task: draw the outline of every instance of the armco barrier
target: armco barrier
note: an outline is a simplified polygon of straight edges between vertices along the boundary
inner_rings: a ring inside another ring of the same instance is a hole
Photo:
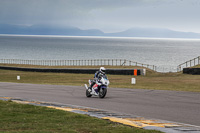
[[[183,68],[183,73],[186,74],[200,75],[200,68]]]
[[[0,69],[9,70],[25,71],[34,72],[45,72],[62,73],[72,73],[89,74],[93,74],[97,71],[99,70],[97,69],[75,69],[71,68],[65,69],[57,69],[41,68],[26,68],[10,67],[6,67],[0,66]],[[134,72],[135,74],[134,70],[136,70],[136,69],[106,69],[106,73],[108,74],[119,75],[135,75]],[[144,71],[144,69],[138,69],[137,68],[137,75],[143,75]]]

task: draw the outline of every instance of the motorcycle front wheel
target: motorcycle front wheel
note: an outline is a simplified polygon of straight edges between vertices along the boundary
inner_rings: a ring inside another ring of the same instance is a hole
[[[99,96],[100,98],[104,98],[105,97],[107,92],[107,88],[102,88],[102,86],[99,90]]]

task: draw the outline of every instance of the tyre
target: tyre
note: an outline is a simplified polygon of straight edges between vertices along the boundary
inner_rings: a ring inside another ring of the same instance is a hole
[[[92,96],[88,90],[87,88],[86,90],[86,97],[91,97]]]
[[[99,96],[100,98],[104,98],[105,97],[107,92],[107,88],[102,88],[102,86],[99,90]]]

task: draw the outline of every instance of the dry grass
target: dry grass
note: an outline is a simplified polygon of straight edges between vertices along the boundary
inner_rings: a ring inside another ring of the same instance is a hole
[[[148,89],[168,90],[185,91],[200,92],[200,75],[191,75],[179,73],[159,73],[149,70],[147,70],[147,75],[145,76],[138,76],[134,78],[136,78],[136,85],[131,85],[131,79],[135,76],[129,75],[108,75],[108,77],[110,81],[110,87],[118,88],[127,88]],[[69,85],[82,86],[86,83],[87,84],[88,83],[88,79],[92,79],[94,75],[92,74],[80,74],[58,73],[51,73],[29,72],[16,71],[6,70],[0,70],[0,82],[14,82],[23,83],[44,84],[48,84],[65,85]],[[117,66],[119,67],[105,67],[108,68],[131,68],[129,67],[121,67]],[[21,75],[21,80],[17,80],[17,75]],[[95,66],[91,67],[89,68],[98,68]],[[87,68],[89,67],[85,67],[83,68]],[[76,68],[80,68],[80,65],[79,67]]]
[[[193,66],[192,68],[200,68],[200,65],[195,65],[197,66]]]

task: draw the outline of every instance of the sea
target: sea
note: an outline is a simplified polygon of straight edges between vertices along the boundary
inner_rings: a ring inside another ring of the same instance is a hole
[[[99,37],[77,36],[52,36],[18,35],[0,35],[0,59],[16,59],[39,60],[77,60],[100,59],[125,59],[130,60],[136,62],[148,64],[157,66],[157,70],[161,72],[173,72],[177,71],[177,67],[178,65],[194,58],[200,56],[200,39],[186,39],[152,38],[141,38],[119,37]]]

